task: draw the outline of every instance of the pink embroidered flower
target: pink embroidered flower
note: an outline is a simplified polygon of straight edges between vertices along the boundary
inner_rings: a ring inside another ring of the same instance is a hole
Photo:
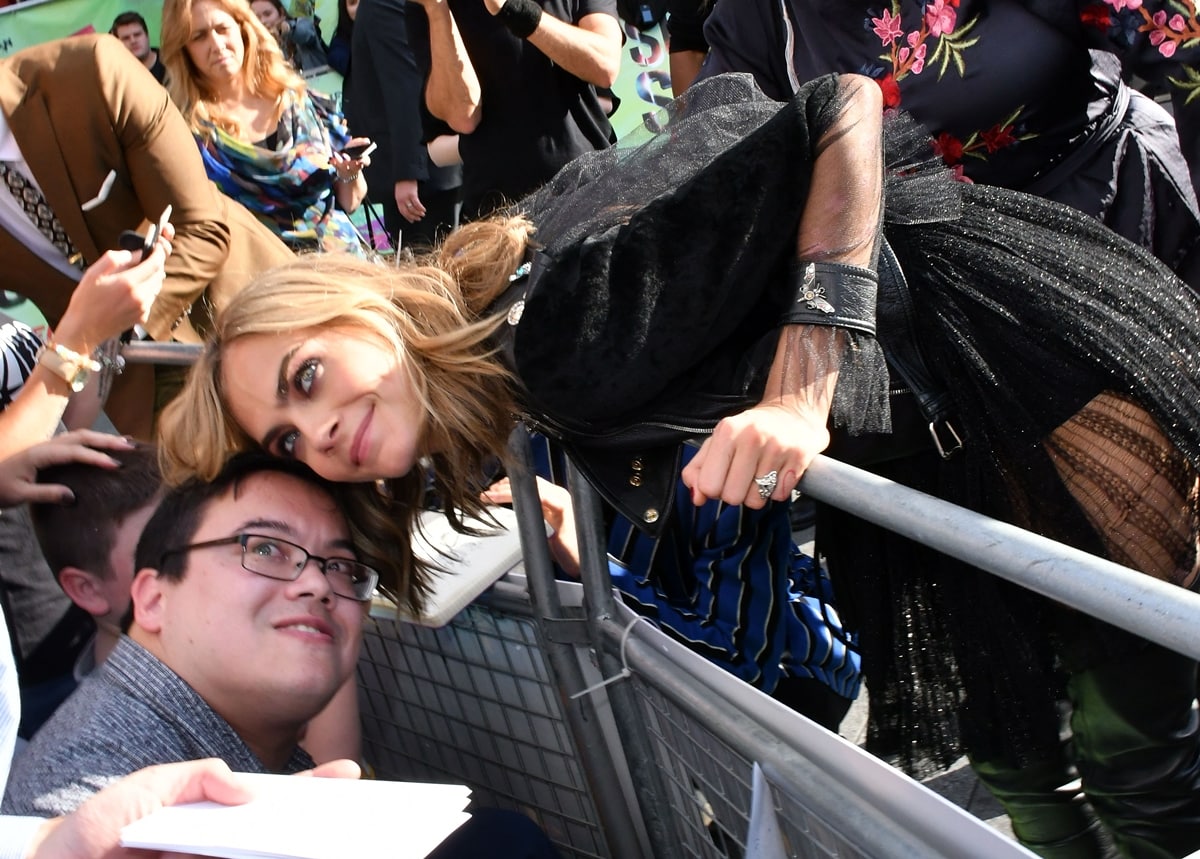
[[[1106,6],[1102,3],[1097,3],[1084,8],[1080,14],[1081,21],[1084,25],[1103,30],[1107,30],[1111,21],[1111,16]]]
[[[1103,0],[1115,10],[1119,12],[1127,9],[1136,10],[1142,6],[1142,0]]]
[[[1185,21],[1182,15],[1176,14],[1169,20],[1168,25],[1170,28],[1176,32],[1184,32],[1186,25]]]
[[[914,58],[911,67],[912,74],[920,74],[923,70],[928,48],[927,44],[922,43],[914,50],[913,54]]]
[[[989,153],[994,153],[1002,149],[1012,145],[1016,142],[1015,136],[1013,135],[1011,126],[994,126],[992,129],[982,132],[981,137]]]
[[[882,78],[876,80],[883,94],[884,102],[884,109],[897,108],[900,104],[901,98],[899,86],[893,74],[889,73]]]
[[[1148,39],[1151,45],[1159,46],[1164,40],[1166,38],[1165,34],[1160,31],[1153,31],[1149,33]]]
[[[936,154],[941,157],[944,163],[948,166],[958,165],[962,162],[963,150],[963,145],[960,140],[946,132],[942,132],[933,140],[933,147]]]
[[[1171,58],[1176,51],[1177,43],[1173,41],[1167,41],[1162,44],[1159,47],[1160,54],[1165,58]]]
[[[947,4],[946,0],[934,0],[926,7],[925,16],[925,21],[928,27],[930,35],[936,38],[953,32],[956,24],[956,12],[953,6]]]
[[[872,18],[874,32],[885,46],[890,44],[902,35],[902,29],[900,16],[892,14],[890,10],[885,9],[881,18]]]
[[[1153,23],[1160,28],[1166,24],[1167,16],[1165,10],[1159,10],[1153,14],[1152,19]]]

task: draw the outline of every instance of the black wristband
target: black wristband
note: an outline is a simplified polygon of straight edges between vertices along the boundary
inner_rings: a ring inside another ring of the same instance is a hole
[[[793,304],[782,320],[783,324],[813,324],[841,327],[859,331],[871,335],[875,335],[875,310],[878,281],[877,273],[867,268],[837,263],[815,263],[807,261],[793,261],[789,274],[795,297]]]
[[[527,38],[534,33],[539,25],[543,12],[542,7],[534,0],[507,0],[495,16],[516,36],[522,39]]]

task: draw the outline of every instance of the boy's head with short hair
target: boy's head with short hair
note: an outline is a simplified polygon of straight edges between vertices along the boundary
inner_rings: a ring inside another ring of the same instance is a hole
[[[134,572],[134,553],[143,528],[160,501],[162,486],[155,445],[139,444],[128,450],[114,450],[106,452],[120,463],[120,468],[110,469],[75,462],[43,469],[38,476],[39,482],[67,486],[75,496],[72,504],[43,503],[31,505],[31,517],[43,555],[64,591],[72,601],[94,617],[105,641],[98,640],[97,662],[103,659],[119,635],[118,625],[129,604],[131,582]]]

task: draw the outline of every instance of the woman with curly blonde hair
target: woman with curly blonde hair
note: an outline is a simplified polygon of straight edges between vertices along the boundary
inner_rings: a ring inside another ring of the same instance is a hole
[[[484,510],[478,495],[490,460],[503,449],[515,410],[509,373],[496,361],[488,338],[496,325],[478,319],[523,253],[530,225],[517,219],[479,224],[475,233],[490,233],[485,261],[475,264],[484,242],[465,248],[451,239],[436,264],[400,268],[343,255],[306,255],[255,280],[253,287],[219,314],[207,346],[182,393],[161,416],[161,433],[173,442],[163,450],[165,477],[176,482],[194,474],[210,479],[233,451],[260,447],[284,457],[306,460],[320,450],[323,474],[350,484],[390,477],[385,494],[372,482],[361,493],[348,492],[355,510],[356,544],[372,547],[372,556],[396,577],[384,584],[406,606],[417,608],[426,589],[426,567],[410,553],[409,539],[427,489],[425,470],[414,466],[427,459],[437,497],[452,500],[446,511],[458,521]],[[249,395],[241,369],[255,366],[255,381],[270,377],[279,396],[305,405],[295,427],[279,424],[260,436],[249,433],[250,416],[226,405]],[[289,363],[263,362],[253,345],[273,348],[301,331],[307,335],[288,348]],[[333,426],[319,426],[334,413]]]
[[[329,98],[310,91],[283,56],[277,42],[256,17],[245,0],[166,0],[163,8],[161,58],[168,71],[167,86],[198,142],[208,175],[223,192],[244,205],[296,250],[346,251],[362,256],[361,242],[348,216],[362,203],[367,190],[362,171],[370,156],[350,156],[345,148],[370,142],[363,138],[351,138],[345,122]]]

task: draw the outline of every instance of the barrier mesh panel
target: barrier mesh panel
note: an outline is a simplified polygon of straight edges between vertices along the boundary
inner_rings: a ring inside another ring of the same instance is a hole
[[[432,629],[375,617],[364,626],[363,649],[358,668],[365,756],[382,779],[461,783],[471,786],[473,805],[519,810],[538,822],[566,857],[606,857],[607,849],[583,771],[531,618],[498,613],[481,606],[471,606],[444,628]]]
[[[633,680],[658,764],[663,774],[671,811],[670,818],[685,856],[709,859],[743,859],[751,806],[753,762],[739,755],[694,717],[641,679]],[[867,856],[836,828],[837,821],[823,819],[797,799],[776,788],[772,791],[778,812],[777,817],[788,856],[818,859]]]

